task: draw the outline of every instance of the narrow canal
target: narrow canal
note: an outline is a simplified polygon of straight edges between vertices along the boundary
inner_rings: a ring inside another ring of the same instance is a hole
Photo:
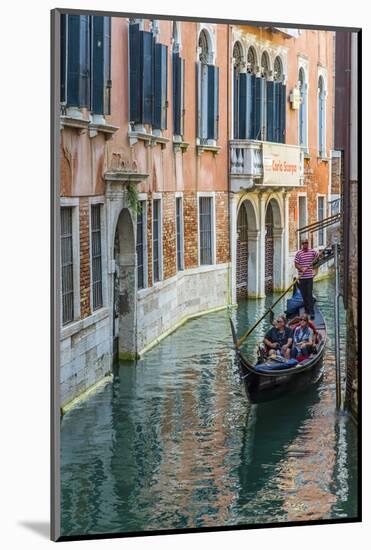
[[[189,322],[166,339],[135,365],[127,363],[115,368],[113,384],[108,384],[66,414],[61,421],[62,535],[122,532],[353,517],[357,516],[357,446],[355,425],[346,415],[335,416],[335,376],[333,310],[333,281],[327,280],[315,285],[315,291],[328,325],[329,335],[324,378],[314,389],[297,396],[259,405],[251,405],[247,402],[235,363],[227,312],[214,313]],[[264,311],[269,299],[241,303],[236,313],[239,335]],[[253,354],[259,332],[247,343]]]

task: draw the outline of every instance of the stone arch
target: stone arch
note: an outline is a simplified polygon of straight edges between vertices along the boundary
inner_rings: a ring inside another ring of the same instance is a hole
[[[278,200],[273,197],[266,202],[265,219],[265,292],[268,293],[282,289],[284,285],[283,252],[284,241],[283,236],[283,218],[280,206]]]
[[[136,261],[135,226],[130,212],[128,208],[123,208],[117,213],[117,217],[113,242],[113,257],[115,261],[115,267],[113,287],[113,327],[114,349],[118,353],[118,357],[122,359],[134,358],[137,352],[136,347],[136,304],[137,284]]]
[[[237,215],[237,242],[236,265],[236,283],[237,299],[249,297],[256,297],[258,294],[258,239],[259,235],[256,211],[253,204],[250,200],[246,199],[241,202]]]

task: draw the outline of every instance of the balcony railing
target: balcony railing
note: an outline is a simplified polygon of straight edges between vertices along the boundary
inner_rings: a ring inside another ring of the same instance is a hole
[[[303,185],[304,173],[304,154],[302,150],[299,146],[288,145],[280,143],[274,143],[251,140],[237,140],[230,140],[230,169],[231,191],[238,192],[242,189],[250,189],[256,185],[261,186],[294,187]]]

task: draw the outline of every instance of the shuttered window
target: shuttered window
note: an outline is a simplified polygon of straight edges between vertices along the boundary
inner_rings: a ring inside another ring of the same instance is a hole
[[[153,278],[154,282],[160,281],[161,276],[161,213],[161,208],[160,199],[154,199],[153,202],[153,260]]]
[[[137,244],[136,248],[137,256],[137,267],[138,285],[138,289],[141,289],[145,287],[144,266],[144,255],[145,233],[145,217],[144,213],[145,205],[145,201],[140,201],[140,208],[137,215]]]
[[[97,114],[110,114],[110,109],[111,70],[110,66],[111,52],[111,18],[99,16],[67,15],[62,15],[61,20],[61,101],[68,107],[85,107]]]
[[[208,65],[204,63],[196,62],[197,86],[197,136],[202,143],[209,139],[217,140],[219,136],[219,68],[213,65]]]
[[[92,273],[92,287],[93,311],[103,306],[102,288],[102,253],[101,230],[101,205],[93,205],[91,208],[91,251]]]
[[[73,272],[73,247],[72,224],[72,207],[63,207],[61,210],[61,279],[62,301],[62,322],[64,325],[74,320],[74,295]]]
[[[172,54],[172,74],[173,104],[173,127],[174,135],[179,135],[183,137],[184,131],[184,63],[184,59],[180,58],[179,53],[177,52]]]
[[[319,196],[318,199],[318,221],[320,221],[324,219],[324,197]],[[324,246],[324,229],[320,229],[318,232],[318,246]]]
[[[183,205],[181,197],[177,197],[176,200],[176,247],[177,257],[177,270],[180,271],[184,269],[184,265],[183,242],[184,238],[183,233]]]
[[[166,45],[156,43],[152,32],[141,30],[138,23],[130,23],[129,28],[129,104],[130,122],[137,124],[151,124],[153,128],[162,130],[167,128],[167,110],[168,106],[167,91],[168,69],[168,49]]]
[[[110,114],[111,69],[110,67],[111,49],[111,17],[92,16],[90,22],[91,28],[90,32],[91,36],[91,94],[91,111],[96,114]]]
[[[162,44],[157,43],[154,45],[155,51],[154,66],[155,70],[154,77],[154,107],[153,128],[162,130],[167,128],[167,82],[168,76],[167,65],[168,47]]]
[[[200,265],[209,265],[213,263],[213,228],[212,205],[212,197],[199,197],[199,222],[200,244]]]

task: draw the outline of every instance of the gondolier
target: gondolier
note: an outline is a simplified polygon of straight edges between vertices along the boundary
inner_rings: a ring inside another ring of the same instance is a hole
[[[299,282],[298,282],[304,303],[305,311],[313,320],[314,317],[313,294],[313,279],[314,275],[313,268],[313,262],[317,259],[319,255],[317,251],[309,248],[309,243],[308,238],[303,238],[301,242],[301,249],[296,254],[294,262],[300,278]]]

